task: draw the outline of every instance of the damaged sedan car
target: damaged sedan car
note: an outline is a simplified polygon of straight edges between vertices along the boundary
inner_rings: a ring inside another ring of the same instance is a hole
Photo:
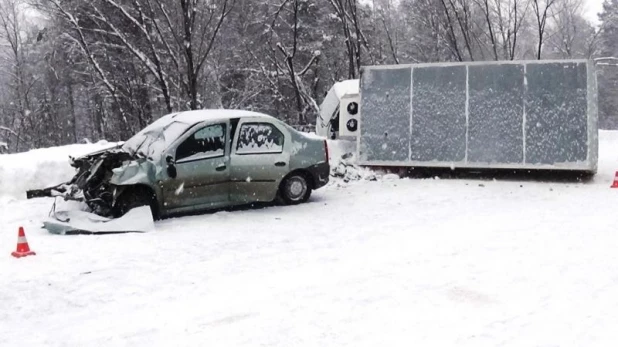
[[[136,207],[149,206],[155,219],[175,214],[221,208],[258,202],[280,201],[285,204],[295,204],[307,201],[312,191],[324,186],[329,180],[328,146],[325,139],[297,131],[285,123],[265,114],[235,110],[199,110],[169,114],[155,121],[121,145],[77,158],[71,158],[71,164],[78,172],[69,182],[45,189],[28,191],[26,197],[61,196],[65,199],[85,202],[95,214],[116,219]]]

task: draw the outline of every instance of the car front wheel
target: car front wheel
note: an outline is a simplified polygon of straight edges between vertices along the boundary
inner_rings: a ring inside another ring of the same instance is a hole
[[[155,220],[159,218],[157,211],[156,199],[153,192],[146,188],[137,186],[126,189],[119,197],[114,210],[114,216],[117,218],[122,216],[132,209],[143,206],[149,206]]]
[[[311,194],[311,187],[307,179],[304,175],[300,174],[293,174],[285,179],[282,183],[280,189],[279,195],[282,202],[289,205],[302,203],[307,201]]]

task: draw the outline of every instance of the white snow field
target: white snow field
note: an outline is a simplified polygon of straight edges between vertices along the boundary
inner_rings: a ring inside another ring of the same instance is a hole
[[[309,204],[215,213],[157,221],[154,233],[138,234],[58,236],[41,229],[41,220],[47,216],[53,199],[26,200],[15,193],[25,178],[33,177],[26,164],[20,165],[27,171],[1,175],[3,197],[0,201],[0,346],[482,346],[616,346],[618,331],[618,189],[609,189],[618,166],[618,132],[602,131],[599,173],[588,183],[518,180],[430,179],[392,179],[392,175],[375,181],[335,181],[314,194]],[[19,259],[10,256],[16,245],[18,226],[24,226],[31,249],[38,255]],[[2,167],[20,156],[0,156]]]

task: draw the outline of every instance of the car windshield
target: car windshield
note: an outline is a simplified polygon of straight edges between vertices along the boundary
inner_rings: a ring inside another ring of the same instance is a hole
[[[160,156],[164,150],[170,146],[172,142],[182,135],[185,131],[191,127],[191,124],[175,121],[159,124],[154,123],[125,142],[123,149],[130,153],[152,158],[156,158]]]

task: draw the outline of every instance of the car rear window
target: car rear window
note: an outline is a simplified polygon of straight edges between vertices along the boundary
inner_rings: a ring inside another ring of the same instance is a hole
[[[240,128],[238,141],[236,149],[236,154],[256,154],[279,153],[283,152],[284,136],[281,131],[271,124],[267,123],[243,123]]]

